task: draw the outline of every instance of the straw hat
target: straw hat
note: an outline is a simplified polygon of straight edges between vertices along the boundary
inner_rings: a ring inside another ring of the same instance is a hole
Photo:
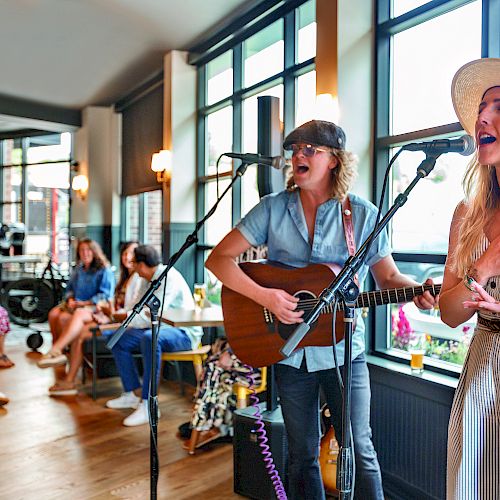
[[[479,106],[484,95],[487,90],[493,87],[500,86],[500,58],[484,58],[469,62],[460,68],[455,75],[452,82],[451,91],[454,108],[458,118],[467,133],[474,136],[475,132],[475,123],[477,118]]]

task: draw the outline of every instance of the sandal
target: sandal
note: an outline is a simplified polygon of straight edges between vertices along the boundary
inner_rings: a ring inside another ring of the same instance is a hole
[[[50,350],[47,354],[43,355],[41,359],[37,362],[38,367],[43,368],[66,364],[67,360],[67,356],[63,354],[59,351],[54,351]]]
[[[49,396],[62,396],[77,395],[78,391],[75,383],[64,381],[60,381],[49,388]]]
[[[0,368],[9,368],[15,366],[15,363],[10,360],[6,354],[2,354],[1,356],[0,354]]]

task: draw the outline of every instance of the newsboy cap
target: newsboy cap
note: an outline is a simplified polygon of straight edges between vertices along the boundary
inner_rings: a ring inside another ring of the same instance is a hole
[[[311,120],[294,129],[285,139],[283,146],[285,150],[290,149],[292,144],[309,144],[319,146],[325,146],[337,149],[345,149],[346,137],[342,128],[329,121],[317,120]]]

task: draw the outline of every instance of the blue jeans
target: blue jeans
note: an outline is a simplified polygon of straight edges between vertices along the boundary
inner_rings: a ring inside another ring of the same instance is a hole
[[[144,369],[142,387],[142,399],[148,399],[152,358],[151,350],[152,338],[152,333],[151,329],[146,329],[128,328],[117,343],[113,348],[112,351],[125,392],[129,392],[141,387],[140,381],[136,366],[132,354],[140,349],[143,357]],[[159,380],[160,372],[160,361],[162,352],[172,352],[192,349],[191,342],[187,334],[182,329],[171,327],[161,327],[158,336],[156,372],[157,381]]]
[[[316,500],[325,498],[319,465],[320,420],[319,416],[320,386],[323,391],[332,416],[332,422],[337,438],[340,439],[342,423],[342,394],[338,386],[334,369],[311,372],[306,372],[305,361],[299,369],[277,363],[275,370],[276,378],[288,439],[288,498],[295,500]],[[368,370],[364,354],[360,354],[352,363],[352,403],[351,419],[356,465],[355,490],[355,498],[365,500],[384,500],[380,469],[371,438],[370,415],[370,401],[371,395]]]

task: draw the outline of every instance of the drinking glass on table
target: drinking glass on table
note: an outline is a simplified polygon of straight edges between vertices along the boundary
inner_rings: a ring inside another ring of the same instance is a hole
[[[200,310],[205,307],[206,292],[206,284],[202,283],[198,283],[194,284],[193,292],[193,296],[195,304],[195,308],[196,310]]]

